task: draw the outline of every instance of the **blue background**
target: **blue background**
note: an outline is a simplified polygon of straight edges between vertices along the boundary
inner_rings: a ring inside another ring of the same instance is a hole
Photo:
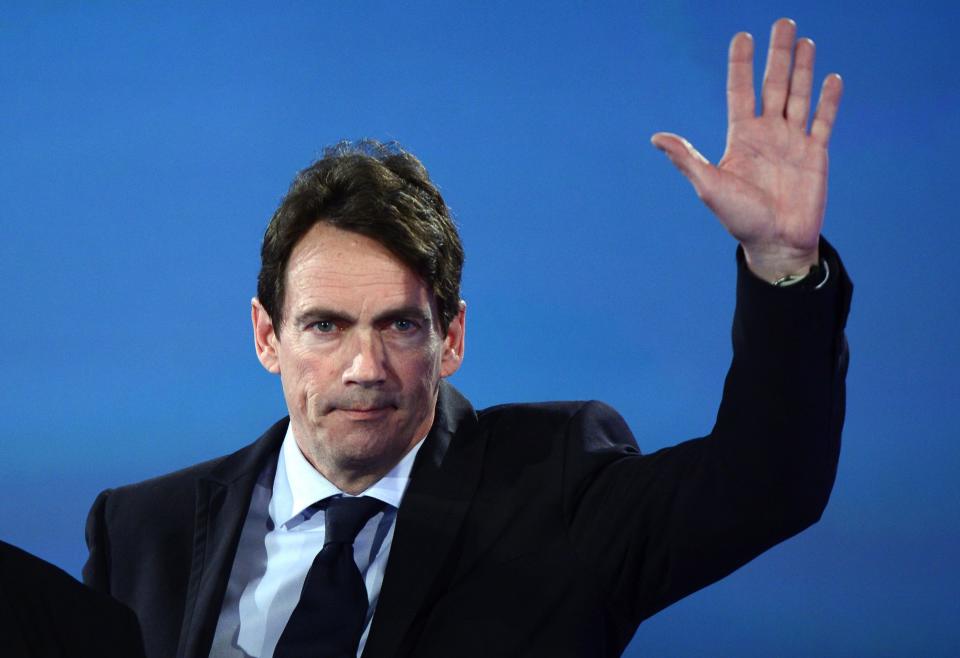
[[[262,230],[293,175],[331,142],[364,136],[399,140],[423,159],[458,217],[467,251],[468,346],[465,366],[453,380],[478,406],[517,400],[600,398],[616,406],[630,422],[645,452],[708,432],[728,362],[735,246],[683,179],[647,140],[656,129],[682,133],[715,162],[721,156],[725,131],[724,77],[727,42],[741,28],[755,33],[760,66],[771,22],[786,14],[818,42],[818,82],[828,70],[842,73],[847,88],[831,146],[831,179],[825,233],[839,249],[857,286],[848,332],[852,353],[844,449],[832,502],[820,524],[642,625],[627,655],[685,656],[950,655],[960,646],[958,386],[958,233],[956,212],[960,51],[955,31],[960,10],[947,2],[743,2],[346,3],[5,3],[0,11],[0,269],[2,321],[0,536],[79,575],[85,513],[97,492],[240,448],[285,411],[278,383],[254,358],[249,319]]]

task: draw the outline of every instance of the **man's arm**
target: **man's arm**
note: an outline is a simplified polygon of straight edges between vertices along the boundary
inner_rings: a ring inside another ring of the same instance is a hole
[[[825,209],[828,166],[827,146],[842,93],[842,81],[836,73],[826,76],[809,132],[807,128],[813,79],[814,43],[808,39],[795,40],[796,26],[790,19],[779,19],[773,26],[761,94],[762,106],[759,116],[755,112],[753,77],[753,39],[748,33],[738,33],[730,44],[727,87],[728,123],[726,150],[718,165],[711,165],[687,140],[669,133],[656,133],[652,140],[690,180],[697,193],[725,227],[741,243],[749,270],[769,283],[790,275],[806,274],[819,260],[818,242]]]
[[[843,421],[847,354],[843,333],[852,287],[835,252],[820,236],[826,195],[827,143],[843,87],[838,76],[827,76],[811,130],[807,130],[814,44],[806,39],[795,43],[795,24],[783,18],[774,25],[763,88],[762,114],[754,116],[752,77],[752,38],[741,32],[731,42],[728,84],[729,125],[726,151],[718,167],[711,165],[681,137],[660,132],[652,139],[691,181],[698,194],[743,247],[738,256],[737,306],[733,330],[733,358],[716,424],[709,435],[645,456],[621,456],[617,436],[628,432],[622,422],[600,414],[582,414],[571,423],[567,478],[571,536],[587,565],[597,565],[597,581],[608,593],[618,614],[635,624],[678,599],[726,575],[776,543],[802,530],[820,517],[833,486]],[[805,274],[823,259],[829,268],[828,280],[783,288],[768,285],[786,276]]]

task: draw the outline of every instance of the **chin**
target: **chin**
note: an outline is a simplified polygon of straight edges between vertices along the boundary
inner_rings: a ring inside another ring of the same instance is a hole
[[[353,468],[357,468],[366,465],[375,466],[386,460],[394,458],[399,459],[409,444],[409,440],[403,443],[389,438],[397,435],[382,427],[372,426],[373,427],[342,433],[338,439],[334,439],[328,435],[327,442],[327,452],[333,456],[338,463]]]

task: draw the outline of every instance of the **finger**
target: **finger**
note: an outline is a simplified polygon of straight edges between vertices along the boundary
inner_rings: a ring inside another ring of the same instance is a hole
[[[783,116],[788,90],[790,66],[796,27],[795,23],[791,19],[783,18],[775,22],[772,28],[768,53],[761,95],[763,116]]]
[[[822,86],[818,103],[810,133],[814,141],[825,147],[828,143],[835,120],[843,90],[843,81],[838,74],[832,73],[826,77]]]
[[[727,85],[728,119],[729,123],[748,118],[753,118],[755,113],[755,94],[753,84],[753,38],[749,33],[741,32],[734,36],[730,44],[729,53]]]
[[[715,173],[714,169],[707,159],[685,139],[677,135],[670,133],[661,132],[653,135],[651,139],[652,144],[666,154],[671,161],[690,181],[699,196],[704,199]]]
[[[806,129],[807,121],[809,116],[813,77],[813,67],[815,56],[815,47],[813,41],[805,38],[797,41],[795,49],[793,71],[791,77],[786,108],[786,117],[789,124],[802,130]]]

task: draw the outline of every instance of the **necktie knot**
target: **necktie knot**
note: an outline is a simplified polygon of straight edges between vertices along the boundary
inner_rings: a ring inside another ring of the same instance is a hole
[[[374,498],[366,496],[358,497],[347,497],[339,496],[327,500],[325,515],[325,545],[332,543],[340,543],[352,545],[357,535],[370,518],[383,508],[384,503]]]

